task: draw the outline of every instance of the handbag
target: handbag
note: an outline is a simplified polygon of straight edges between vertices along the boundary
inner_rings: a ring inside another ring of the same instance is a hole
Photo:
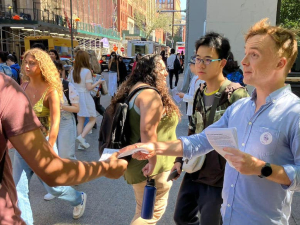
[[[95,107],[97,112],[101,115],[103,116],[104,112],[105,112],[105,108],[101,105],[100,101],[101,97],[100,92],[100,85],[98,89],[98,90],[95,96],[92,96],[95,103]]]
[[[201,155],[203,156],[195,157],[194,157],[190,159],[183,157],[183,159],[182,170],[183,170],[188,173],[193,173],[200,170],[202,167],[204,163],[206,156],[207,155]],[[218,92],[215,95],[212,107],[211,108],[208,120],[206,124],[206,128],[207,127],[213,123],[216,110],[220,100],[222,93]],[[200,92],[200,88],[199,88],[195,96],[197,96],[199,93]],[[223,88],[221,86],[220,90],[225,88]]]
[[[108,90],[107,85],[105,80],[104,79],[102,83],[99,87],[99,89],[101,86],[101,88],[100,91],[101,89],[101,94],[103,95],[107,95],[108,94]]]

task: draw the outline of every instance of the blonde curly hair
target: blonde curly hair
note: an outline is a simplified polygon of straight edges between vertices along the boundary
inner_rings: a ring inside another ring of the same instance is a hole
[[[37,48],[34,48],[29,50],[24,53],[24,59],[29,55],[33,56],[37,61],[40,68],[42,72],[42,76],[51,89],[55,89],[58,93],[61,101],[63,101],[63,92],[62,83],[60,79],[60,75],[55,65],[47,52],[44,51]],[[24,81],[30,81],[30,77],[27,76],[25,72],[25,65],[23,62],[21,68],[21,73],[23,74],[22,79]]]

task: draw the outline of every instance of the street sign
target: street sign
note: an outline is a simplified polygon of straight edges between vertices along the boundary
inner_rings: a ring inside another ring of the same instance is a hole
[[[119,50],[118,49],[118,47],[114,46],[113,49],[115,51]]]
[[[123,52],[125,51],[124,47],[121,47],[120,51],[121,49],[121,52]]]

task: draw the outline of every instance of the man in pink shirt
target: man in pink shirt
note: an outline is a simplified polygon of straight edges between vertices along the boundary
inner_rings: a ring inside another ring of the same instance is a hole
[[[12,165],[8,153],[8,143],[10,142],[20,154],[36,174],[46,183],[50,186],[73,185],[83,183],[97,178],[103,176],[110,178],[116,179],[122,176],[127,166],[127,161],[116,159],[116,154],[106,161],[102,162],[83,162],[59,158],[48,143],[39,129],[40,123],[34,113],[27,97],[17,83],[11,78],[0,72],[0,166],[0,179],[1,183],[0,192],[0,224],[25,224],[20,217],[21,213],[17,206],[17,195],[14,182],[12,176]]]

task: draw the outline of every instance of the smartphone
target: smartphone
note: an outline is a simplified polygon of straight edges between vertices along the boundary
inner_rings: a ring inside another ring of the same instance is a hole
[[[167,181],[169,181],[177,177],[179,174],[176,169],[172,172],[171,172],[167,179]]]

